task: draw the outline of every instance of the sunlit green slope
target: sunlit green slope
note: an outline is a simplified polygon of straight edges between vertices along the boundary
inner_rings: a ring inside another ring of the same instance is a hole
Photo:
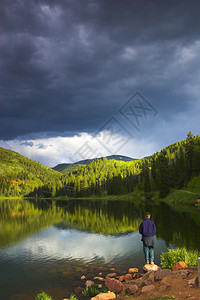
[[[43,165],[25,157],[16,152],[2,148],[0,148],[0,195],[9,196],[19,196],[28,194],[36,188],[42,187],[46,183],[50,181],[57,183],[61,180],[61,174]]]
[[[73,163],[68,163],[58,164],[57,166],[53,167],[53,169],[62,173],[65,174],[69,172],[71,172],[78,169],[78,168],[89,164],[94,161],[98,160],[102,160],[105,158],[103,157],[99,157],[101,158],[87,159],[83,160]],[[111,155],[104,157],[108,160],[112,160],[121,161],[127,162],[137,160],[133,158],[121,155]]]

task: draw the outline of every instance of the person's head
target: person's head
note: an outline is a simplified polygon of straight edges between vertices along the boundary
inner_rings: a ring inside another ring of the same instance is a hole
[[[148,212],[146,212],[145,217],[146,219],[150,219],[150,213]]]

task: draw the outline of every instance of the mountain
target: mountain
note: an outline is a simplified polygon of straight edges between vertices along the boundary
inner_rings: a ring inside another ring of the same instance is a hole
[[[137,160],[137,159],[132,158],[127,156],[119,155],[112,155],[104,157],[103,157],[91,159],[87,159],[83,160],[73,163],[67,163],[59,164],[52,168],[54,170],[62,173],[63,174],[67,173],[68,172],[74,171],[75,170],[79,168],[77,167],[81,167],[89,164],[93,161],[100,160],[104,160],[102,159],[106,158],[109,160],[114,160],[112,159],[119,161],[123,161],[125,162]]]
[[[25,157],[14,151],[5,149],[0,147],[0,195],[9,196],[17,196],[26,195],[33,191],[36,188],[42,187],[50,181],[57,183],[61,180],[61,174],[39,163]]]
[[[200,136],[188,137],[184,140],[172,144],[151,156],[138,160],[134,160],[121,156],[110,156],[106,158],[82,161],[72,165],[77,168],[72,171],[64,174],[42,165],[27,158],[13,151],[0,148],[0,195],[9,196],[24,196],[22,195],[45,197],[65,196],[74,197],[86,197],[96,195],[129,195],[134,192],[134,199],[144,196],[155,199],[164,198],[174,191],[182,189],[180,192],[180,201],[182,201],[184,194],[190,202],[190,198],[199,199],[200,165]],[[175,193],[169,200],[171,202],[176,201]],[[190,187],[189,191],[184,187]]]
[[[65,185],[73,188],[76,197],[87,197],[93,195],[123,195],[133,193],[145,193],[147,197],[164,198],[171,192],[175,190],[180,189],[188,185],[192,179],[200,175],[200,135],[195,137],[188,137],[184,140],[172,144],[151,156],[138,160],[128,161],[124,162],[106,158],[93,160],[90,163],[65,174]],[[199,183],[198,178],[193,181]]]

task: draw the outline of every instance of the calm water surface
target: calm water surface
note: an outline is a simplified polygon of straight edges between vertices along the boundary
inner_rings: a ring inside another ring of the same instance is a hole
[[[198,210],[186,207],[172,208],[165,205],[136,205],[132,202],[124,201],[99,201],[77,200],[64,201],[28,200],[1,200],[0,205],[0,300],[34,299],[34,295],[44,290],[57,300],[67,297],[76,292],[75,287],[84,287],[84,283],[79,278],[84,274],[90,280],[100,272],[104,275],[111,272],[110,268],[116,268],[115,272],[119,274],[126,273],[129,267],[138,267],[142,269],[144,261],[141,238],[138,232],[139,225],[143,220],[144,214],[147,210],[152,212],[152,218],[156,224],[157,230],[155,241],[155,263],[159,265],[161,252],[166,251],[168,247],[183,247],[200,250],[200,214]]]

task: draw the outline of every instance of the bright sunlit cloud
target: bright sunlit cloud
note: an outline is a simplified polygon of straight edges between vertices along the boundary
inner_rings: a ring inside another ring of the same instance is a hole
[[[133,158],[141,158],[150,155],[156,151],[156,144],[150,139],[138,139],[132,138],[126,142],[125,138],[119,136],[111,135],[110,133],[100,132],[98,136],[93,136],[87,133],[83,133],[70,137],[59,137],[20,141],[22,140],[1,141],[0,144],[3,148],[11,149],[27,157],[50,167],[53,167],[60,163],[73,163],[81,160],[117,154],[129,156]],[[120,149],[115,147],[117,142],[122,146]],[[107,143],[112,139],[115,142],[111,143]],[[121,142],[127,143],[124,146]],[[116,148],[119,152],[115,153]]]

